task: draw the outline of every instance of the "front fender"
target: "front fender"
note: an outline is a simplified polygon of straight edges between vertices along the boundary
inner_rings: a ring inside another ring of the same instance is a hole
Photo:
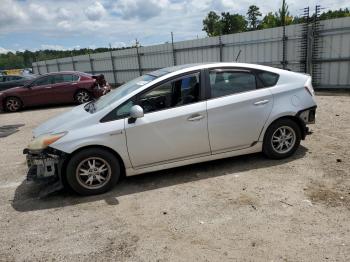
[[[58,140],[54,143],[49,146],[51,147],[60,150],[68,154],[70,154],[79,149],[84,147],[91,146],[103,146],[111,149],[117,153],[122,159],[126,168],[132,167],[130,161],[128,154],[126,140],[126,136],[124,128],[124,119],[113,121],[92,125],[74,130],[68,131],[67,135]]]

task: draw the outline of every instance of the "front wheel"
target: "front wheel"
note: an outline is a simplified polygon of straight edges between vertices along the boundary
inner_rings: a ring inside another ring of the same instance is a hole
[[[68,163],[66,177],[69,185],[76,193],[83,195],[92,195],[104,193],[111,189],[117,182],[120,176],[120,167],[118,159],[110,152],[106,150],[98,148],[91,148],[75,153]]]
[[[22,102],[19,98],[15,97],[10,97],[6,99],[5,103],[5,107],[6,111],[11,112],[15,112],[19,111],[22,107]]]
[[[297,149],[300,144],[301,136],[301,132],[299,127],[297,123],[290,119],[280,119],[275,122],[267,129],[264,140],[263,145],[263,153],[268,157],[274,159],[282,159],[291,156]]]
[[[85,90],[79,90],[75,95],[75,97],[74,98],[77,103],[82,104],[83,104],[90,101],[92,98],[89,92]]]

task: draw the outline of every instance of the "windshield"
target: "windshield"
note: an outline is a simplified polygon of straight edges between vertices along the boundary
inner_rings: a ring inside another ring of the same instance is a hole
[[[157,78],[156,76],[146,74],[128,82],[107,94],[101,97],[93,103],[93,111],[95,112],[101,110],[109,105],[134,91],[153,80]],[[90,108],[89,103],[86,108],[86,109]]]

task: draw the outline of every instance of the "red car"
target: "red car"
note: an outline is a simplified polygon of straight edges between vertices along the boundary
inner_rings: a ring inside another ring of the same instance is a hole
[[[99,75],[95,76],[81,72],[71,71],[50,73],[38,77],[23,86],[11,88],[0,92],[0,110],[3,111],[15,112],[25,107],[34,106],[57,104],[71,103],[73,102],[81,104],[108,93],[111,89],[110,85],[106,82],[103,75]]]

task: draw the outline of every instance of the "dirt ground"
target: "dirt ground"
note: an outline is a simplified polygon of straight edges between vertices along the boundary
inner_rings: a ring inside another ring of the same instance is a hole
[[[127,178],[119,184],[108,194],[90,197],[80,197],[64,191],[42,198],[38,197],[39,186],[24,181],[26,171],[25,158],[21,151],[32,137],[31,130],[45,120],[70,108],[66,107],[30,110],[13,114],[0,114],[0,126],[14,124],[26,124],[18,132],[0,140],[0,261],[350,261],[350,96],[344,95],[330,96],[318,95],[317,124],[312,126],[314,134],[308,137],[293,157],[280,161],[266,159],[260,154],[237,157]]]

